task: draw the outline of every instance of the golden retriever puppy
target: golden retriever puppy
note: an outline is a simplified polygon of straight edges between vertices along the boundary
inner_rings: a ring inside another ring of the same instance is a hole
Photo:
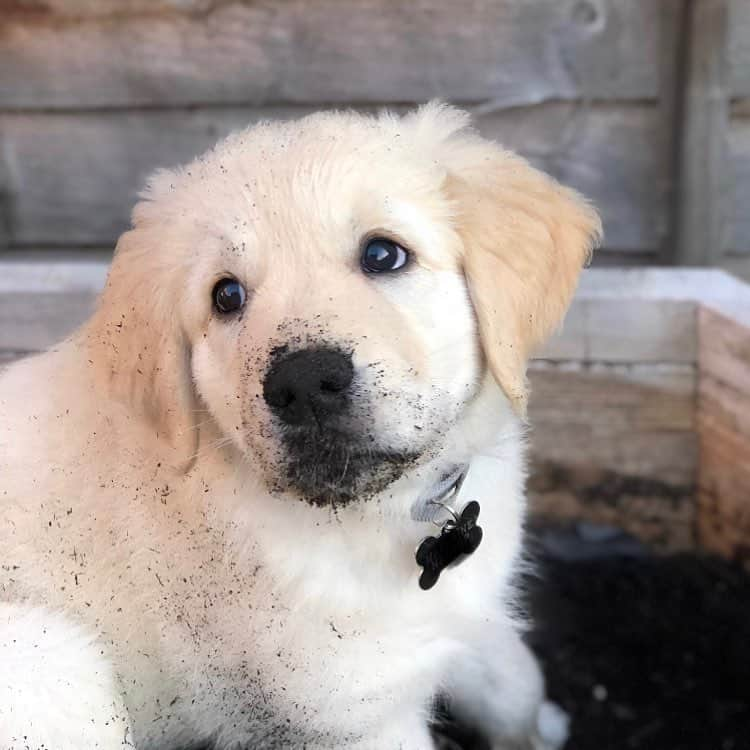
[[[479,723],[496,748],[545,747],[538,717],[544,689],[536,664],[516,633],[511,596],[524,512],[523,432],[526,358],[560,321],[600,230],[598,216],[580,197],[469,129],[465,113],[433,103],[405,117],[320,113],[295,122],[264,124],[236,134],[185,168],[156,173],[134,211],[133,228],[122,236],[96,313],[74,336],[49,352],[12,365],[0,378],[0,748],[128,748],[168,750],[204,742],[222,748],[429,750],[429,710],[438,691],[448,695],[455,712]]]

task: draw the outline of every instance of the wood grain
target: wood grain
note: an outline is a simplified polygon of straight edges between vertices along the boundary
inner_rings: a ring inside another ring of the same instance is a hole
[[[694,424],[695,368],[689,365],[583,365],[579,363],[541,367],[537,362],[530,372],[531,471],[529,485],[532,512],[544,518],[559,520],[583,519],[621,526],[642,539],[666,549],[687,549],[694,545],[693,525],[695,514],[694,494],[698,443]]]
[[[530,402],[530,422],[544,424],[544,430],[534,429],[531,434],[531,449],[540,459],[560,464],[585,465],[615,471],[624,475],[648,477],[679,485],[692,484],[696,461],[696,441],[694,433],[695,369],[689,365],[647,365],[576,364],[552,366],[535,363],[530,372],[532,395]]]
[[[0,294],[0,351],[37,351],[45,349],[67,336],[90,315],[94,307],[95,296],[90,294],[72,293],[49,293],[35,296],[33,305],[27,304],[27,295],[21,294]]]
[[[688,39],[684,75],[684,99],[681,128],[678,132],[679,152],[676,233],[676,262],[682,265],[710,265],[721,255],[724,239],[724,209],[722,198],[726,193],[729,96],[727,49],[728,21],[726,0],[697,0],[689,4]]]
[[[699,312],[699,334],[700,340],[698,426],[701,458],[698,485],[698,530],[701,544],[715,552],[750,564],[750,500],[747,495],[750,484],[750,328],[707,308]]]
[[[470,0],[460,3],[420,0],[405,3],[394,0],[300,0],[188,3],[182,12],[176,2],[129,3],[122,12],[90,12],[97,5],[77,0],[78,13],[66,18],[61,2],[36,4],[38,12],[18,11],[18,0],[13,0],[0,28],[0,109],[98,108],[209,103],[229,104],[418,101],[439,97],[466,102],[491,101],[509,106],[563,99],[654,99],[658,93],[659,28],[650,11],[651,0]]]
[[[750,100],[744,100],[733,108],[733,116],[730,121],[727,137],[728,165],[727,183],[729,187],[724,194],[724,209],[726,213],[726,226],[722,241],[722,248],[726,253],[750,254],[750,212],[747,208],[750,204]]]
[[[61,20],[77,20],[85,18],[93,18],[120,17],[124,15],[166,15],[170,13],[199,14],[208,12],[215,4],[215,0],[0,0],[0,9],[6,19],[13,18],[27,21],[36,20],[40,21]]]
[[[554,360],[579,360],[587,362],[627,363],[694,363],[697,357],[695,303],[685,300],[588,299],[582,296],[574,300],[559,333],[549,341],[539,353],[539,358]]]
[[[9,245],[111,245],[126,226],[138,192],[148,173],[160,166],[175,166],[192,158],[232,131],[262,119],[291,118],[308,112],[306,107],[274,107],[270,108],[221,108],[189,110],[59,114],[0,114],[0,137],[4,144],[0,157],[0,172],[4,160],[8,183]],[[644,106],[618,107],[605,105],[589,106],[559,103],[507,111],[490,110],[476,115],[479,131],[528,156],[533,163],[591,197],[603,214],[608,246],[626,250],[650,250],[658,246],[666,224],[664,203],[658,190],[660,157],[655,135],[658,125],[656,108]]]
[[[750,4],[745,0],[729,0],[728,12],[729,16],[728,39],[729,84],[731,93],[735,97],[750,97]]]

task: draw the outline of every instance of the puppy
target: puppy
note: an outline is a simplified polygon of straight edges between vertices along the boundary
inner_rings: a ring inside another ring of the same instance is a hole
[[[50,352],[16,363],[0,377],[0,747],[45,749],[189,747],[429,750],[429,710],[437,693],[445,693],[457,714],[478,723],[496,748],[544,747],[537,722],[544,691],[538,668],[518,636],[512,592],[524,512],[523,422],[527,396],[525,369],[530,352],[558,325],[601,228],[597,215],[581,197],[468,129],[466,113],[434,103],[404,117],[326,113],[283,124],[263,124],[234,135],[183,169],[156,173],[133,214],[133,228],[122,236],[97,311],[81,330]],[[456,531],[450,493],[462,480],[479,506],[483,541],[464,561],[438,560],[439,580],[426,591],[414,553],[424,538]]]

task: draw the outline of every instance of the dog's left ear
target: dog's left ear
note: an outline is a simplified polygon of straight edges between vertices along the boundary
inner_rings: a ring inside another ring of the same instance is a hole
[[[529,356],[560,324],[573,296],[580,272],[601,238],[602,230],[599,215],[579,194],[532,167],[523,159],[466,129],[467,115],[449,108],[429,104],[417,117],[424,128],[439,132],[442,123],[445,135],[437,147],[447,173],[446,187],[455,206],[457,231],[463,240],[463,267],[477,318],[482,344],[491,372],[519,414],[525,416],[527,396],[526,367]]]
[[[181,327],[176,306],[183,290],[177,283],[175,269],[166,267],[162,248],[153,245],[160,240],[147,229],[135,229],[122,234],[96,312],[83,331],[90,361],[96,372],[96,381],[106,394],[126,406],[133,420],[138,420],[164,445],[174,449],[175,463],[186,467],[195,451],[197,433],[193,426],[196,406],[190,363],[190,350],[187,338]]]

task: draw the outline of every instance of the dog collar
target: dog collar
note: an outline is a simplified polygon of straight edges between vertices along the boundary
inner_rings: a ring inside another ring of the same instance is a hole
[[[411,516],[413,520],[424,522],[433,522],[440,516],[445,516],[446,506],[451,507],[459,492],[469,469],[469,464],[455,466],[443,474],[438,481],[419,496],[411,508]]]
[[[474,552],[481,542],[483,533],[477,522],[480,510],[479,503],[474,500],[466,501],[461,492],[469,469],[468,465],[456,467],[441,477],[439,482],[418,498],[412,507],[411,514],[414,520],[433,523],[441,528],[438,536],[428,536],[421,542],[416,552],[415,560],[422,569],[418,584],[424,591],[434,586],[443,570],[457,565]]]

